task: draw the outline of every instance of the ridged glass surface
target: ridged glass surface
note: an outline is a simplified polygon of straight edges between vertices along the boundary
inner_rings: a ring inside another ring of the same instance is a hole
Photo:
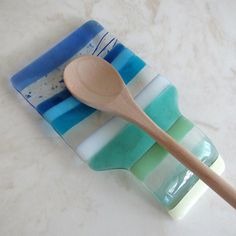
[[[192,172],[187,169],[180,163],[171,155],[169,154],[154,170],[144,181],[145,184],[164,207],[171,209],[176,205],[191,188],[195,184],[198,179]],[[198,157],[198,159],[208,166],[211,166],[218,157],[218,153],[213,145],[207,137],[203,135],[201,131],[197,128],[193,128],[187,136],[183,140],[181,143],[185,147]]]

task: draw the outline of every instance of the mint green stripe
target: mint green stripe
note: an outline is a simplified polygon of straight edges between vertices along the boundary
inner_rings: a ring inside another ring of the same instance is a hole
[[[156,143],[145,153],[141,159],[140,159],[132,166],[131,171],[138,179],[143,180],[151,171],[155,169],[158,164],[168,155],[168,152],[158,144]],[[168,131],[167,133],[174,138],[174,139],[179,142],[182,138],[183,139],[186,134],[192,129],[194,125],[189,120],[182,116],[178,118],[178,119]]]
[[[152,138],[139,128],[133,124],[129,124],[119,132],[116,137],[111,140],[105,147],[94,156],[90,162],[90,167],[96,170],[102,170],[109,169],[122,168],[129,169],[155,142]],[[150,103],[145,110],[145,111],[151,118],[156,123],[164,130],[168,130],[178,118],[180,115],[177,105],[177,93],[175,87],[169,85],[165,90]]]

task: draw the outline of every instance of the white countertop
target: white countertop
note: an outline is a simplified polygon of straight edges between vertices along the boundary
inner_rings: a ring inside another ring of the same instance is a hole
[[[226,170],[223,176],[236,186],[236,13],[236,1],[232,0],[219,1],[149,0],[130,1],[126,0],[80,0],[60,1],[54,0],[31,1],[0,0],[0,41],[1,45],[0,58],[0,110],[0,236],[29,235],[78,235],[82,236],[99,235],[127,235],[131,236],[174,235],[208,235],[221,236],[236,235],[236,212],[210,190],[206,193],[182,221],[173,221],[144,190],[140,189],[130,176],[120,171],[104,172],[94,172],[82,163],[31,107],[14,91],[9,82],[12,75],[85,21],[89,19],[98,20],[108,29],[119,37],[123,42],[174,83],[179,91],[179,104],[184,114],[198,125],[213,141],[226,163]]]

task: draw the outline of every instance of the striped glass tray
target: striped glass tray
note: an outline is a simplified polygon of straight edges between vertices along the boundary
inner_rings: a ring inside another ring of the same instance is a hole
[[[136,126],[125,121],[89,107],[75,99],[65,87],[63,80],[63,71],[66,65],[77,56],[89,54],[101,57],[113,65],[118,71],[137,102],[144,110],[162,129],[166,131],[177,141],[197,156],[200,160],[220,174],[224,168],[224,164],[216,149],[209,139],[189,120],[182,115],[178,108],[176,88],[163,76],[159,74],[149,66],[139,57],[121,43],[101,25],[94,21],[88,21],[46,52],[13,76],[11,80],[14,87],[39,113],[77,154],[83,160],[93,169],[98,171],[116,169],[125,169],[134,175],[140,182],[174,218],[181,218],[199,198],[206,189],[205,185],[190,171],[177,161],[150,137]]]

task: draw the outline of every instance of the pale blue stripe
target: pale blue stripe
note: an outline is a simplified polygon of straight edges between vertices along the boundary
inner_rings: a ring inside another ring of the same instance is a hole
[[[68,111],[76,107],[80,102],[76,99],[74,97],[70,97],[68,98],[62,102],[48,110],[48,111],[44,113],[44,118],[50,122],[51,122]]]

